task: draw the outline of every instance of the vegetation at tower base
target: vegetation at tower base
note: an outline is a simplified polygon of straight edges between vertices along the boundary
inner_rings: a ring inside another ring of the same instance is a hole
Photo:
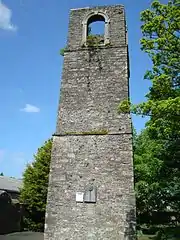
[[[150,80],[152,84],[146,97],[148,101],[135,105],[131,104],[127,99],[120,103],[119,108],[119,112],[129,112],[144,116],[150,116],[150,120],[147,122],[146,129],[138,138],[135,151],[135,173],[137,200],[137,206],[138,220],[140,224],[155,225],[179,226],[180,222],[180,75],[180,54],[180,1],[178,0],[168,1],[168,4],[162,4],[157,1],[152,2],[151,9],[144,10],[141,15],[141,19],[143,23],[142,28],[143,37],[141,41],[142,50],[148,54],[152,61],[152,69],[145,74],[145,79]]]
[[[23,178],[23,188],[21,192],[20,198],[21,202],[25,204],[25,209],[27,213],[24,219],[25,228],[26,228],[31,231],[44,231],[44,227],[45,213],[46,203],[48,184],[49,169],[50,165],[51,155],[52,143],[52,139],[49,139],[49,140],[45,142],[43,146],[38,149],[37,153],[34,157],[34,160],[32,164],[28,165],[24,173]]]

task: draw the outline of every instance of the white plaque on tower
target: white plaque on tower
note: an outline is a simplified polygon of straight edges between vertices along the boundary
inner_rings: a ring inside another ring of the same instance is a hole
[[[83,202],[84,198],[84,193],[82,192],[76,192],[76,202]]]

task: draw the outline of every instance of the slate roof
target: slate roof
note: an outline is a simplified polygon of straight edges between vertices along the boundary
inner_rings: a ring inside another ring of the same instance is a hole
[[[4,190],[8,191],[19,192],[19,190],[22,186],[22,180],[20,179],[11,178],[2,176],[0,176],[0,190]]]

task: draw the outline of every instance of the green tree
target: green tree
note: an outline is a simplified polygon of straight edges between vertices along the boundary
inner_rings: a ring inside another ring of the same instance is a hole
[[[164,5],[155,0],[152,4],[152,8],[142,12],[141,19],[143,23],[142,29],[143,37],[141,41],[142,49],[149,54],[153,64],[153,68],[145,74],[145,79],[149,80],[153,83],[147,95],[147,101],[137,105],[132,105],[132,111],[137,114],[148,115],[150,116],[150,121],[148,121],[147,125],[151,139],[160,140],[163,146],[159,152],[159,158],[163,162],[159,177],[161,198],[164,202],[164,209],[169,205],[173,210],[180,211],[180,138],[180,69],[180,18],[180,0],[173,0]]]
[[[142,49],[149,54],[153,64],[153,68],[145,74],[145,79],[151,80],[152,86],[148,94],[146,95],[147,101],[141,104],[132,106],[132,110],[137,114],[148,115],[151,117],[148,125],[153,135],[159,138],[171,140],[175,138],[179,137],[180,131],[179,121],[180,119],[180,75],[179,77],[180,69],[180,41],[179,37],[180,33],[180,0],[172,0],[167,4],[161,4],[157,1],[152,2],[152,9],[142,12],[141,19],[144,23],[142,29],[143,37],[141,41]]]
[[[152,60],[153,66],[152,70],[147,71],[145,75],[145,79],[149,80],[153,83],[147,95],[147,101],[137,105],[130,104],[128,100],[122,102],[119,107],[119,111],[129,111],[129,106],[132,113],[143,115],[150,116],[150,121],[148,122],[148,126],[151,130],[152,134],[155,138],[172,139],[179,137],[180,131],[179,121],[180,119],[180,64],[180,38],[179,40],[180,32],[180,0],[173,0],[166,4],[162,4],[158,1],[153,1],[151,8],[142,12],[141,19],[143,23],[142,28],[143,37],[141,41],[142,50],[148,53],[149,56]]]
[[[34,159],[33,163],[28,165],[24,173],[23,178],[23,188],[21,191],[20,198],[21,202],[25,204],[25,207],[27,214],[24,220],[24,223],[26,227],[30,230],[35,231],[44,231],[45,211],[46,207],[46,203],[48,184],[48,180],[50,164],[51,156],[52,143],[52,139],[51,139],[47,141],[46,141],[42,147],[38,149],[37,153],[34,157]]]
[[[156,140],[152,140],[149,136],[149,134],[147,130],[143,130],[140,135],[137,136],[134,145],[134,161],[135,181],[135,185],[137,201],[137,213],[141,214],[145,212],[151,212],[153,208],[153,210],[158,210],[157,208],[157,204],[154,204],[154,198],[158,200],[159,202],[159,199],[157,199],[157,191],[159,191],[159,173],[161,169],[162,165],[162,161],[158,158],[159,152],[162,148],[162,144],[157,142]]]
[[[3,171],[2,173],[1,171],[0,176],[4,176]]]
[[[147,128],[138,135],[134,139],[134,160],[135,182],[136,199],[137,215],[137,229],[142,231],[143,230],[148,229],[149,233],[153,233],[159,230],[158,237],[157,239],[167,239],[162,237],[173,233],[178,236],[180,232],[179,223],[179,209],[178,200],[179,196],[177,187],[175,192],[173,187],[176,183],[171,177],[173,175],[169,172],[172,171],[171,166],[165,166],[164,161],[165,163],[164,155],[162,154],[164,151],[164,145],[163,141],[156,139],[152,139]],[[170,176],[166,176],[167,180],[165,180],[164,176],[164,172],[167,167]],[[176,187],[180,186],[179,185],[180,178],[176,178],[177,183]],[[164,227],[161,229],[162,225]]]
[[[134,144],[134,161],[135,183],[136,200],[137,214],[137,230],[148,229],[151,231],[161,225],[167,226],[172,223],[170,217],[171,213],[167,211],[167,206],[169,206],[169,201],[166,201],[165,197],[163,196],[164,188],[162,185],[162,170],[164,167],[164,163],[161,158],[161,154],[163,147],[164,149],[163,142],[160,140],[152,139],[147,129],[144,129],[136,138]]]
[[[135,155],[135,167],[137,198],[137,202],[142,209],[139,211],[145,211],[146,207],[150,213],[152,205],[158,211],[167,211],[167,207],[176,213],[176,223],[180,222],[180,218],[179,214],[180,210],[180,53],[180,0],[170,0],[167,4],[163,4],[156,0],[152,3],[151,8],[141,12],[142,30],[143,37],[141,41],[142,50],[148,54],[152,61],[152,69],[147,71],[145,75],[145,79],[150,80],[152,84],[146,97],[146,101],[136,105],[134,105],[127,99],[120,103],[119,108],[120,112],[129,112],[139,115],[151,117],[146,126],[147,128],[146,133],[143,133],[138,140],[140,145]],[[144,141],[148,143],[149,147],[145,145]],[[155,169],[152,171],[153,164]],[[150,179],[154,182],[149,183]],[[143,142],[139,140],[143,139]]]

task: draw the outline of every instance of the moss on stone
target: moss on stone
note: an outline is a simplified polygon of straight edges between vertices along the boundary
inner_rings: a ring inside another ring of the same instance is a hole
[[[91,35],[87,36],[87,42],[86,42],[88,47],[96,47],[100,45],[104,42],[104,36],[102,35]]]
[[[65,51],[67,50],[67,46],[63,47],[65,48],[61,48],[59,52],[61,56],[64,56]]]
[[[99,130],[94,130],[82,132],[65,132],[66,135],[107,135],[109,131],[106,129],[103,129]]]

